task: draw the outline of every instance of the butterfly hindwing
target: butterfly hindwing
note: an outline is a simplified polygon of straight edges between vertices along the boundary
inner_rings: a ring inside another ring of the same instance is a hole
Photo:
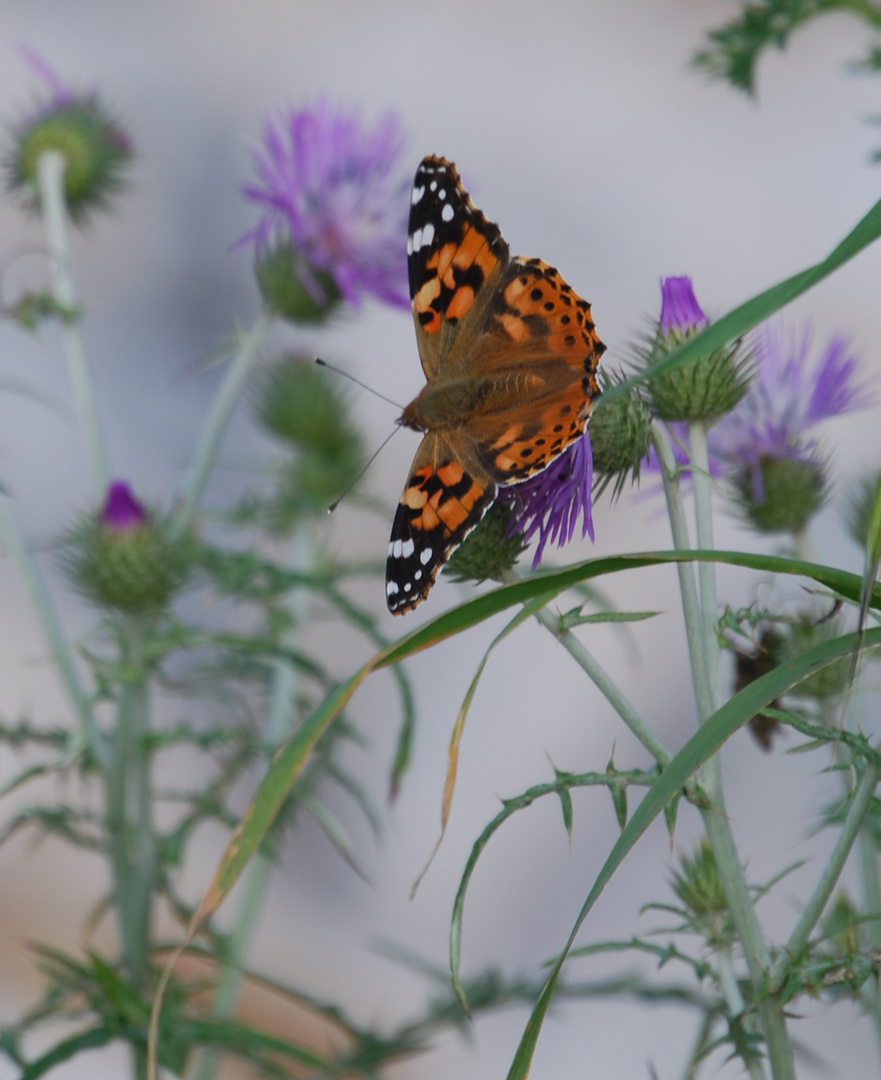
[[[398,615],[416,606],[426,596],[440,569],[452,552],[479,522],[497,496],[497,486],[468,448],[457,449],[436,433],[427,433],[418,449],[392,525],[386,573],[386,594],[389,610]]]

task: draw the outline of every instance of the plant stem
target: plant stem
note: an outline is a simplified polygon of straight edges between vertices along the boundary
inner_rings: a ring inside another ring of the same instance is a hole
[[[42,153],[36,166],[41,210],[49,250],[53,297],[60,307],[70,312],[70,317],[63,320],[61,330],[74,397],[77,416],[91,458],[95,484],[100,495],[106,490],[109,475],[103,441],[94,402],[82,338],[76,314],[77,306],[67,235],[64,187],[65,159],[59,151],[49,150]]]
[[[770,969],[769,978],[769,989],[772,994],[779,991],[793,963],[801,958],[807,946],[810,935],[818,922],[835,887],[873,799],[881,774],[881,767],[867,764],[856,788],[851,803],[832,852],[818,882],[785,946]]]
[[[653,733],[620,689],[593,656],[570,630],[561,630],[558,618],[543,608],[536,613],[536,619],[558,639],[564,647],[588,675],[638,740],[645,746],[661,766],[668,764],[673,755]]]
[[[777,998],[762,996],[765,975],[770,965],[770,953],[762,935],[729,822],[725,812],[720,757],[714,754],[703,770],[704,786],[711,803],[700,809],[707,837],[715,857],[729,910],[736,930],[753,987],[759,1000],[759,1009],[773,1080],[795,1080],[794,1064],[782,1007]],[[711,618],[715,643],[715,583],[709,584],[699,601],[691,566],[688,573],[679,576],[696,700],[701,724],[719,707],[718,679],[712,680],[709,657],[712,646],[707,638],[706,629]],[[675,548],[689,551],[688,528],[680,495],[676,464],[666,430],[655,420],[653,438],[661,469]],[[709,490],[706,490],[698,517],[698,531],[712,542],[712,525],[702,516],[710,514]],[[703,475],[709,485],[704,432],[698,434],[698,455],[704,454]],[[706,606],[711,600],[714,607],[708,611]]]
[[[713,527],[707,432],[706,422],[697,421],[689,424],[689,440],[692,469],[691,473],[694,490],[696,535],[698,548],[709,551],[715,548]],[[710,694],[714,709],[721,704],[719,693],[719,648],[717,634],[717,596],[715,563],[704,561],[698,564],[698,577],[703,615],[704,650]]]
[[[694,689],[698,713],[703,721],[713,710],[713,697],[707,677],[706,655],[701,630],[702,620],[700,603],[692,564],[678,563],[677,568]],[[659,461],[674,546],[676,550],[686,551],[691,549],[676,463],[667,433],[659,421],[655,420],[653,424],[653,444]]]
[[[733,965],[730,949],[727,944],[716,945],[715,950],[716,954],[720,989],[731,1017],[743,1016],[745,1011],[745,1004]],[[741,1055],[743,1062],[752,1080],[765,1080],[765,1075],[759,1056],[755,1053]]]
[[[107,758],[105,743],[95,723],[91,702],[79,679],[71,652],[41,575],[20,533],[7,496],[0,493],[0,534],[24,584],[41,625],[60,676],[78,717],[80,728],[76,740],[69,753],[78,753],[78,743],[86,743],[99,763]]]
[[[176,525],[181,532],[185,531],[191,524],[200,500],[222,436],[233,408],[236,403],[256,358],[258,350],[272,321],[272,316],[264,310],[249,330],[240,337],[238,349],[228,366],[223,380],[201,430],[190,468],[182,503],[177,513]]]
[[[262,846],[251,860],[243,885],[243,895],[235,927],[227,940],[212,1007],[212,1015],[218,1019],[230,1016],[235,1007],[245,955],[264,895],[272,862],[268,853]],[[288,659],[276,659],[272,665],[266,727],[266,752],[268,760],[292,732],[296,715],[297,671]],[[283,643],[291,646],[299,633],[306,614],[308,595],[306,589],[297,589],[288,593],[285,606],[291,621]],[[310,536],[301,529],[294,529],[287,565],[293,569],[306,568],[312,560],[313,544]],[[209,1051],[200,1055],[191,1073],[195,1080],[213,1080],[219,1063],[217,1054]]]
[[[128,983],[138,994],[147,990],[152,909],[158,877],[158,852],[152,821],[152,797],[150,781],[150,755],[147,745],[150,718],[148,674],[143,649],[143,627],[138,616],[132,615],[123,618],[121,660],[122,678],[109,767],[105,774],[108,828],[114,883],[114,899],[119,929],[121,961]],[[142,1047],[134,1047],[136,1076],[146,1076],[146,1054]]]

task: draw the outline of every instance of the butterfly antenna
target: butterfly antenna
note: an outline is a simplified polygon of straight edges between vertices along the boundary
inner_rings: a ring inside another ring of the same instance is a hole
[[[362,478],[372,463],[399,429],[398,424],[383,441],[364,466],[340,496],[328,507],[327,512],[329,514],[333,513],[341,502],[352,490]]]
[[[399,409],[403,412],[403,406],[384,395],[344,370],[336,367],[319,358],[315,358],[315,363],[320,366],[328,369],[343,377],[348,379],[374,395]]]

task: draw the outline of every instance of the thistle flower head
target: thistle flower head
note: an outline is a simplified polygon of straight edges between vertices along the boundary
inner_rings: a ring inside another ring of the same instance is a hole
[[[593,467],[590,437],[587,428],[584,435],[569,446],[565,452],[546,469],[522,483],[504,488],[499,498],[513,509],[513,515],[508,530],[509,534],[522,533],[527,542],[538,533],[539,541],[533,561],[533,569],[539,565],[548,541],[561,547],[573,539],[579,515],[582,519],[582,536],[588,535],[594,540],[591,494]]]
[[[258,280],[266,303],[284,316],[300,321],[320,321],[341,301],[357,306],[366,293],[395,306],[409,307],[405,246],[408,211],[407,186],[397,171],[404,139],[396,116],[389,112],[370,130],[355,115],[335,108],[324,98],[315,107],[289,111],[266,124],[263,142],[253,155],[257,181],[244,188],[244,194],[261,209],[259,224],[240,242],[252,241],[256,252]]]
[[[825,502],[827,477],[825,461],[811,430],[822,421],[867,406],[871,400],[868,383],[859,381],[859,360],[847,339],[834,335],[815,361],[811,359],[811,330],[807,326],[798,334],[788,333],[780,323],[762,324],[754,337],[755,379],[739,407],[722,419],[709,433],[711,453],[722,462],[731,479],[747,517],[761,532],[800,531]]]
[[[131,139],[108,111],[94,91],[77,91],[64,82],[44,60],[31,50],[24,49],[24,54],[31,68],[43,83],[46,91],[40,95],[34,108],[14,125],[12,143],[5,160],[8,187],[22,194],[29,208],[39,209],[40,201],[38,172],[40,159],[51,150],[58,153],[64,161],[63,192],[68,212],[74,221],[83,221],[91,211],[103,207],[111,196],[122,187],[125,167],[133,155]]]
[[[667,421],[714,421],[734,408],[747,391],[749,362],[740,353],[737,347],[724,346],[706,353],[685,366],[661,373],[649,382],[648,389],[656,415]],[[687,275],[664,278],[661,283],[662,301],[657,333],[644,359],[648,365],[659,362],[690,338],[698,334],[709,324],[709,320],[697,301],[691,279]]]
[[[101,509],[86,515],[68,532],[61,550],[62,563],[70,579],[82,594],[100,607],[132,614],[158,610],[166,605],[188,576],[194,553],[191,538],[176,533],[167,521],[149,514],[137,499],[126,482],[117,480],[110,484]]]

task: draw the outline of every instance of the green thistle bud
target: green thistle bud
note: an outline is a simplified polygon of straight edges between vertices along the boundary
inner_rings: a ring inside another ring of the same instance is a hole
[[[69,577],[81,592],[100,607],[130,613],[160,610],[182,586],[190,570],[194,553],[191,538],[173,533],[168,522],[151,517],[133,496],[127,484],[117,481],[111,484],[102,512],[88,516],[70,532],[62,549],[62,562]]]
[[[454,552],[443,571],[455,580],[479,582],[487,579],[500,580],[506,572],[512,569],[525,547],[523,534],[519,532],[506,535],[513,515],[513,509],[506,504],[495,503],[477,526]]]
[[[860,478],[850,498],[846,516],[849,534],[863,550],[867,547],[877,500],[881,497],[881,468]]]
[[[289,239],[279,239],[257,252],[255,267],[257,282],[266,307],[275,314],[297,323],[320,323],[326,320],[340,304],[342,297],[331,274],[320,269],[310,267],[299,257]]]
[[[827,487],[824,467],[813,455],[779,457],[762,455],[755,466],[742,469],[733,476],[736,497],[747,519],[759,531],[764,533],[787,532],[794,534],[800,533],[825,503]]]
[[[342,396],[332,384],[326,372],[319,369],[314,363],[289,354],[269,366],[257,380],[255,392],[255,409],[258,422],[269,432],[301,449],[311,449],[333,453],[345,447],[351,439],[351,425]]]
[[[656,415],[668,422],[683,421],[714,420],[731,411],[745,395],[749,386],[749,363],[736,346],[717,349],[684,366],[650,380],[648,388]],[[695,298],[691,279],[687,277],[667,277],[662,283],[662,308],[658,332],[647,360],[649,365],[657,363],[705,328],[709,321]]]
[[[363,464],[360,440],[353,433],[348,444],[332,454],[310,449],[304,451],[282,469],[273,501],[270,506],[268,525],[275,532],[285,532],[305,516],[324,515],[357,478]]]
[[[600,492],[614,480],[613,497],[619,496],[629,473],[633,483],[638,482],[641,464],[651,448],[651,412],[637,389],[632,388],[610,400],[600,397],[589,421],[594,473],[597,478],[597,487]],[[622,376],[603,369],[600,374],[601,387],[604,391],[624,381]]]
[[[708,843],[704,840],[697,848],[693,858],[683,856],[681,860],[681,872],[674,873],[671,886],[686,910],[695,927],[711,942],[720,942],[726,939],[728,932],[728,907],[715,857]]]
[[[134,154],[130,138],[93,93],[77,94],[68,87],[37,56],[29,55],[30,63],[53,90],[50,99],[15,126],[12,145],[6,156],[7,183],[10,188],[21,192],[30,208],[39,209],[38,163],[43,155],[51,151],[59,153],[64,160],[63,191],[67,208],[72,220],[81,222],[90,211],[105,206],[111,196],[122,187],[125,168]]]
[[[276,492],[267,510],[267,526],[275,532],[286,532],[304,515],[323,513],[355,480],[364,462],[361,441],[350,420],[342,396],[330,383],[327,374],[314,364],[288,355],[271,365],[258,380],[255,395],[255,407],[258,420],[266,430],[282,439],[298,451],[296,457],[284,465],[280,473]]]

